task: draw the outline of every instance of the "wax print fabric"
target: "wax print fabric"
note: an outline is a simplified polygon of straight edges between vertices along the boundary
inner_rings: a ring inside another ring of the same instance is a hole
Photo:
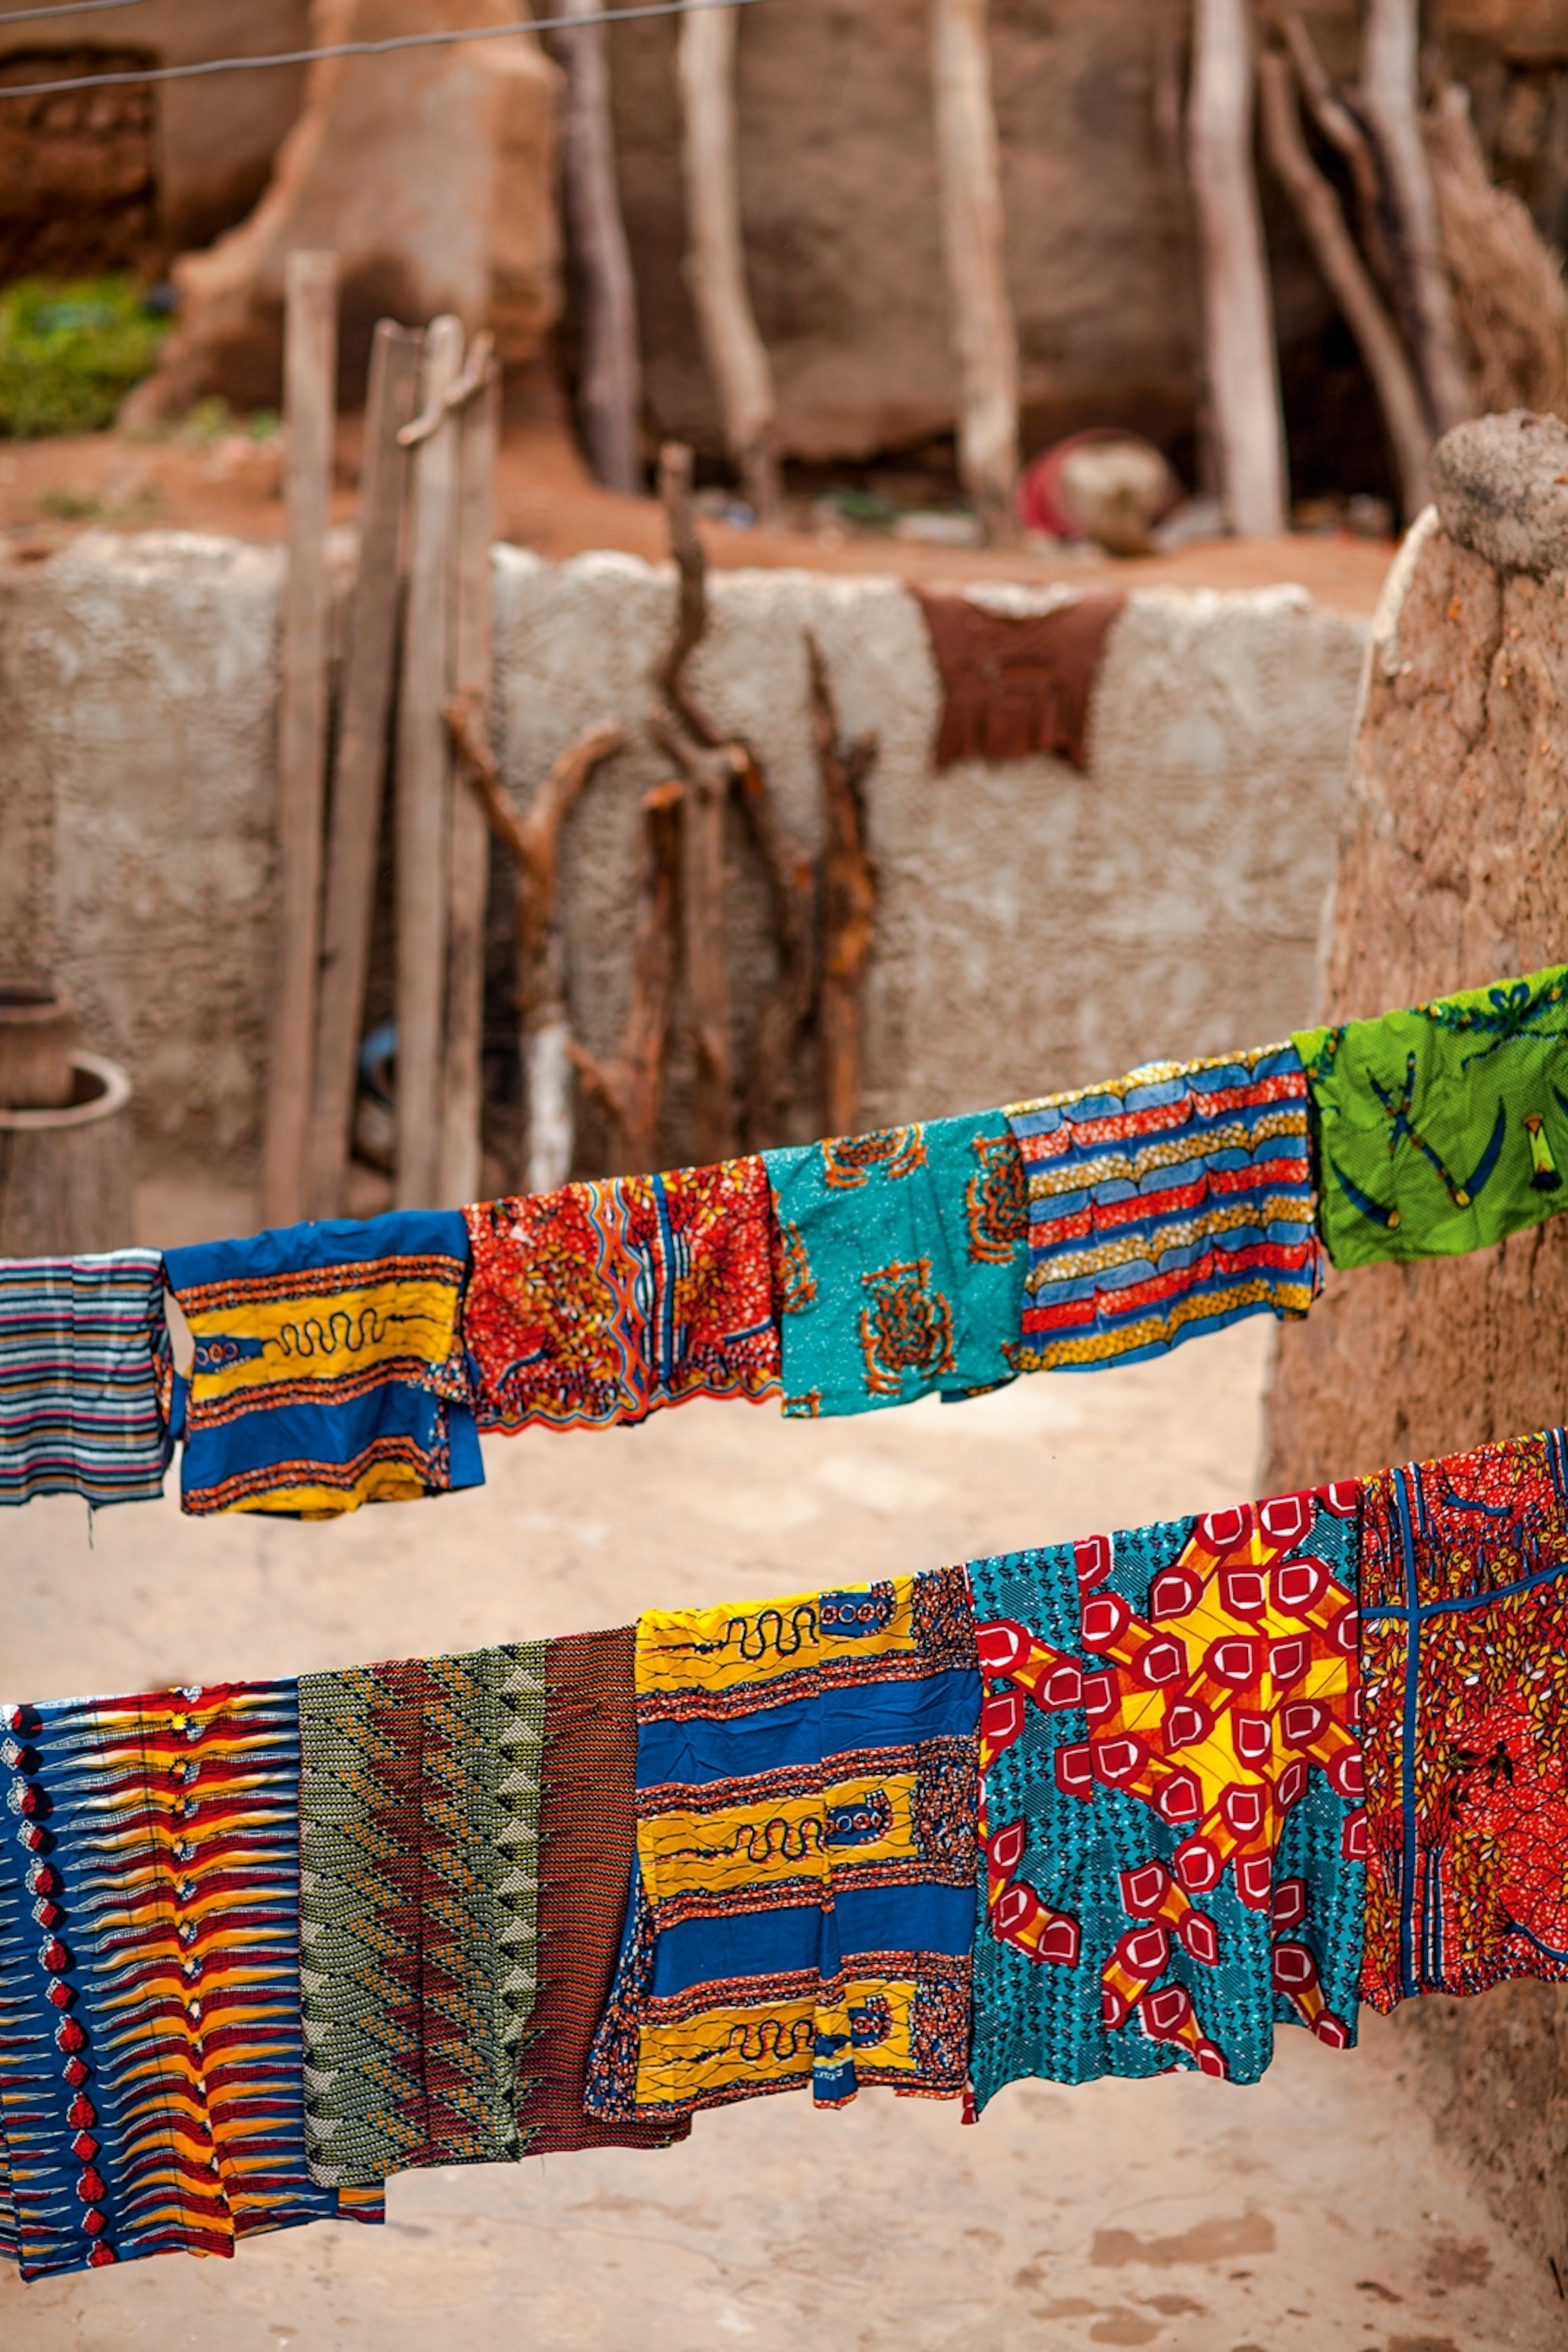
[[[398,2169],[515,2157],[517,2061],[534,1999],[540,1776],[545,1696],[545,1645],[534,1643],[302,1676],[300,1681],[303,2017],[308,2053],[307,2125],[312,2177],[328,2186],[369,2184]]]
[[[1560,1429],[1385,1471],[1363,1482],[1363,1725],[1370,1845],[1363,1996],[1383,2011],[1421,1992],[1470,1995],[1513,1976],[1568,1980],[1568,1434]]]
[[[975,1727],[980,1697],[971,1609],[962,1570],[763,1604],[644,1614],[637,1628],[637,1862],[616,1982],[591,2057],[585,2105],[592,2116],[658,2118],[809,2084],[817,2105],[842,2106],[869,2084],[936,2097],[962,2090],[969,2035],[971,1955],[974,1925]]]
[[[1026,1214],[1019,1156],[1002,1114],[990,1113],[924,1123],[766,1153],[778,1224],[784,1412],[791,1417],[846,1414],[907,1402],[933,1391],[956,1397],[1010,1380],[1016,1369],[1026,1245]]]
[[[1562,1171],[1568,1162],[1568,968],[1558,967],[1375,1018],[1300,1032],[1295,1038],[1310,1086],[1320,1162],[1320,1217],[1330,1257],[1340,1267],[1467,1253],[1534,1225],[1568,1205]]]
[[[626,1912],[635,1843],[636,1707],[634,1626],[552,1640],[545,1649],[546,1705],[537,1877],[537,1990],[521,2059],[516,2108],[521,2155],[547,2155],[598,2147],[661,2147],[689,2136],[689,2116],[643,2121],[588,2116],[584,2107],[589,2052],[610,1990]]]
[[[0,1259],[0,1504],[21,1504],[39,1496],[73,1493],[95,1507],[158,1497],[172,1449],[160,1406],[156,1373],[157,1354],[166,1342],[162,1257],[154,1251],[132,1250],[92,1256]]]
[[[984,1920],[977,1941],[973,2075],[978,2106],[1009,2081],[1030,2075],[1072,2084],[1108,2074],[1145,2077],[1176,2065],[1251,2083],[1270,2062],[1275,2021],[1298,2020],[1336,2048],[1354,2041],[1364,1862],[1357,1717],[1357,1487],[1352,1483],[969,1565],[987,1696],[981,1718]]]
[[[468,1244],[461,1213],[400,1212],[364,1221],[323,1221],[167,1253],[167,1276],[196,1343],[183,1428],[182,1507],[191,1513],[252,1510],[324,1519],[372,1501],[396,1501],[483,1483],[483,1470],[458,1327]]]
[[[11,1829],[0,1844],[0,2245],[28,2279],[174,2250],[228,2255],[245,2235],[342,2213],[379,2219],[380,2195],[342,2201],[312,2181],[306,2162],[299,1961],[298,1743],[294,1686],[282,1681],[5,1708],[0,1752]]]
[[[1162,1354],[1189,1338],[1266,1310],[1284,1318],[1303,1316],[1321,1285],[1321,1251],[1313,1220],[1306,1079],[1294,1046],[1279,1045],[1192,1063],[1149,1064],[1115,1083],[1012,1106],[1005,1116],[1021,1150],[1027,1194],[1028,1260],[1018,1369],[1084,1370]]]
[[[650,1411],[702,1395],[758,1400],[777,1391],[779,1358],[774,1312],[771,1202],[764,1164],[756,1157],[672,1172],[571,1184],[546,1194],[495,1201],[465,1211],[474,1262],[464,1317],[480,1429],[513,1432],[532,1423],[599,1426],[641,1421]]]

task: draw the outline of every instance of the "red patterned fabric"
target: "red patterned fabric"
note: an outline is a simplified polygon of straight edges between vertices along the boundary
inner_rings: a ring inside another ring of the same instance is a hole
[[[652,1410],[701,1395],[758,1399],[779,1391],[779,1344],[774,1299],[773,1203],[764,1163],[752,1158],[679,1171],[568,1185],[552,1193],[496,1201],[466,1210],[473,1256],[465,1310],[465,1338],[476,1376],[476,1407],[479,1429],[513,1431],[534,1423],[563,1427],[640,1421]]]
[[[1370,1849],[1363,1996],[1384,2011],[1423,1991],[1471,1995],[1511,1976],[1568,1980],[1568,1439],[1562,1429],[1383,1472],[1363,1483],[1363,1739]]]

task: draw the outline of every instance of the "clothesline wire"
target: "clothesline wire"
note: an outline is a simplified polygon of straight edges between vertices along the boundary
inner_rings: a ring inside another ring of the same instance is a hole
[[[759,5],[759,0],[644,0],[644,5],[595,10],[585,14],[523,18],[504,24],[410,34],[248,57],[227,58],[18,84],[0,84],[0,100],[116,86],[138,86],[188,79],[220,73],[269,68],[337,58],[381,56],[394,52],[533,33],[577,29],[584,26],[697,13],[718,7],[737,8]],[[55,12],[42,9],[0,17],[0,25]],[[85,0],[85,6],[135,5],[135,0]]]
[[[145,4],[145,0],[56,0],[54,5],[0,13],[0,26],[66,16],[79,16]]]

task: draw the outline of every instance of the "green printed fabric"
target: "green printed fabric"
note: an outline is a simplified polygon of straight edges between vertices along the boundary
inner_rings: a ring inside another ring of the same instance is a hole
[[[1318,1156],[1321,1231],[1333,1264],[1342,1267],[1468,1253],[1545,1220],[1568,1203],[1561,1172],[1568,1161],[1568,967],[1558,967],[1368,1020],[1297,1033],[1293,1040],[1309,1078]]]
[[[313,2178],[328,2186],[362,2186],[402,2168],[516,2157],[518,2053],[533,2009],[545,1649],[542,1643],[303,1676],[300,1680],[301,1922],[307,2143]]]
[[[794,1418],[852,1413],[911,1401],[933,1390],[959,1397],[1010,1380],[1017,1370],[1027,1238],[1026,1202],[1020,1154],[1004,1115],[995,1111],[765,1153],[779,1226],[783,1411]]]

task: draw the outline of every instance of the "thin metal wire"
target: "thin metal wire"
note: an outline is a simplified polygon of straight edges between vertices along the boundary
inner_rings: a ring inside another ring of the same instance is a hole
[[[144,4],[144,0],[55,0],[55,5],[0,13],[0,26],[45,19],[63,16],[78,16]]]
[[[522,19],[507,24],[392,37],[259,56],[204,60],[180,65],[84,76],[23,84],[0,84],[0,100],[115,86],[137,86],[192,79],[224,72],[261,69],[342,57],[378,56],[398,51],[518,35],[702,12],[716,7],[742,7],[760,4],[759,0],[644,0],[644,5],[595,11],[584,15]],[[132,0],[97,0],[97,5],[132,5]]]

